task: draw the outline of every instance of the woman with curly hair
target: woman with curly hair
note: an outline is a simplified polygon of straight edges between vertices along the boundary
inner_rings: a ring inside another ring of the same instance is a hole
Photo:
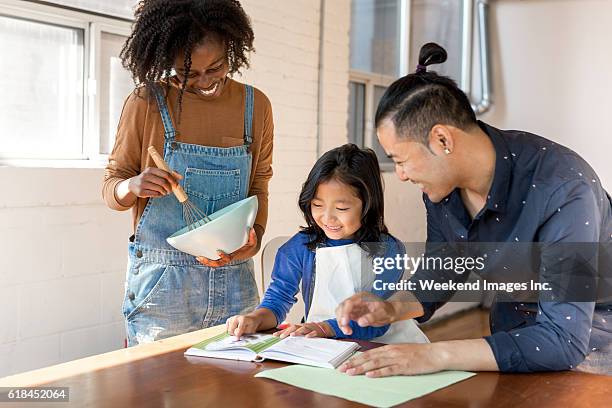
[[[249,19],[237,0],[146,0],[140,2],[136,10],[133,30],[121,53],[123,64],[132,74],[137,87],[125,102],[118,128],[115,145],[106,168],[103,195],[108,207],[117,210],[132,209],[134,232],[129,244],[129,261],[123,306],[129,346],[224,323],[229,316],[249,312],[259,301],[251,259],[258,251],[267,220],[268,182],[272,175],[273,120],[270,102],[261,91],[236,81],[230,77],[249,65],[248,55],[253,49],[254,36]],[[257,195],[259,210],[247,244],[231,254],[219,253],[219,260],[194,257],[176,250],[166,243],[166,238],[185,225],[181,206],[171,193],[173,184],[182,185],[195,205],[208,214],[249,196]],[[172,175],[156,167],[147,153],[148,146],[156,146],[173,170]]]

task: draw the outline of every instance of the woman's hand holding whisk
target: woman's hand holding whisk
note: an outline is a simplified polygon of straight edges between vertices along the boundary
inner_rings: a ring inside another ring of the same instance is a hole
[[[230,254],[227,254],[221,251],[216,251],[221,259],[214,260],[204,257],[197,257],[196,259],[203,265],[211,267],[219,267],[224,266],[233,261],[249,259],[255,255],[259,249],[258,240],[258,236],[254,228],[251,228],[249,234],[249,239],[245,245]]]
[[[131,193],[138,197],[158,197],[166,195],[172,192],[172,187],[179,183],[176,181],[184,178],[178,173],[174,172],[170,173],[155,167],[147,167],[142,173],[137,176],[130,178],[128,184],[128,188]]]
[[[122,181],[117,186],[115,190],[115,195],[119,203],[126,207],[131,207],[135,202],[137,198],[145,198],[160,197],[172,192],[172,186],[177,184],[177,180],[184,178],[179,173],[173,172],[171,174],[163,170],[153,167],[149,167],[138,175]]]

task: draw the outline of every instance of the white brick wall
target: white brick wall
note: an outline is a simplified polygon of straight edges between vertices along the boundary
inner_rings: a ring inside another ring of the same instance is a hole
[[[126,242],[132,228],[129,214],[109,211],[102,202],[100,195],[103,171],[99,169],[33,169],[0,167],[0,185],[4,186],[0,201],[0,376],[57,363],[79,357],[109,351],[123,346],[123,324],[120,311],[127,252]]]

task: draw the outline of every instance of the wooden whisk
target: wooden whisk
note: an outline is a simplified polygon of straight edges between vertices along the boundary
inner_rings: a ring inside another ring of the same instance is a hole
[[[183,210],[183,218],[187,225],[188,230],[192,230],[212,220],[207,215],[188,199],[188,196],[182,187],[178,184],[172,186],[173,192],[177,199],[182,204]],[[171,174],[172,172],[167,163],[157,151],[154,146],[150,146],[147,150],[154,161],[157,167]]]

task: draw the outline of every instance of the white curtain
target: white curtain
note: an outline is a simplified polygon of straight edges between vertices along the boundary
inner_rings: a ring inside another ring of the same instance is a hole
[[[410,61],[409,72],[413,72],[416,68],[420,47],[426,42],[436,42],[446,49],[448,56],[447,62],[439,66],[436,66],[432,69],[440,74],[449,76],[457,81],[461,81],[462,34],[463,2],[458,0],[411,0],[411,32]]]

